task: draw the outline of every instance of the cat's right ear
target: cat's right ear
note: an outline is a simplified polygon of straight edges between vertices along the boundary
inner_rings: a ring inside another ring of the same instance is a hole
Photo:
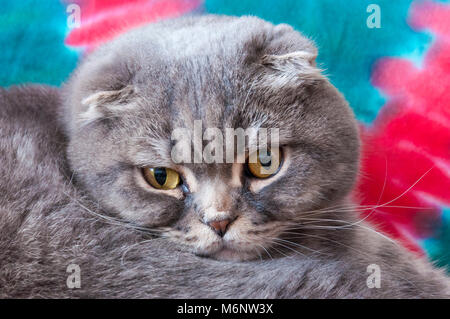
[[[267,74],[272,84],[279,86],[283,86],[291,84],[295,85],[301,83],[313,83],[324,79],[325,77],[322,73],[321,69],[317,68],[315,60],[317,56],[317,53],[306,51],[298,51],[280,55],[266,55],[261,58],[261,63],[264,67],[273,71],[273,73]]]
[[[136,87],[129,85],[117,90],[100,91],[93,93],[81,101],[82,105],[86,108],[84,112],[80,113],[78,120],[80,124],[84,125],[105,117],[109,117],[118,115],[122,112],[129,110],[133,107],[133,103],[136,92]]]

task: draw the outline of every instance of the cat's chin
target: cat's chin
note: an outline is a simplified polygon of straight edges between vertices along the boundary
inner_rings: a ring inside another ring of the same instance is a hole
[[[253,253],[247,252],[238,251],[230,248],[223,248],[218,251],[208,256],[207,257],[218,260],[229,261],[247,261],[252,260],[257,258],[258,256]]]

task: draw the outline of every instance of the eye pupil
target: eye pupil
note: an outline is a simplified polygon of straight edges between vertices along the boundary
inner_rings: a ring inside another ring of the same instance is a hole
[[[154,175],[156,182],[162,186],[164,185],[167,179],[167,172],[165,168],[161,168],[159,167],[154,169]]]
[[[281,156],[280,151],[277,147],[277,149],[272,151],[268,149],[258,151],[256,159],[252,159],[252,155],[250,155],[247,164],[247,168],[249,173],[254,177],[263,179],[275,175],[278,171],[281,165]]]
[[[148,167],[142,169],[144,179],[153,187],[157,189],[165,190],[169,190],[177,188],[181,184],[181,179],[179,173],[172,169],[163,167],[156,167],[154,168]]]
[[[259,154],[259,159],[261,166],[266,167],[264,168],[271,167],[272,163],[272,157],[270,151],[267,151],[266,154],[262,153]]]

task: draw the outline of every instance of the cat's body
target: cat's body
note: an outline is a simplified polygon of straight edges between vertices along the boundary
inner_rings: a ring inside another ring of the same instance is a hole
[[[340,209],[326,214],[328,218],[338,216],[340,221],[331,223],[322,215],[323,229],[304,230],[308,237],[298,241],[285,242],[284,249],[273,250],[267,245],[267,253],[250,259],[247,251],[242,258],[250,261],[224,261],[199,257],[169,237],[152,236],[142,218],[136,218],[127,224],[111,207],[99,207],[103,199],[89,190],[94,180],[83,180],[87,172],[79,173],[81,153],[76,157],[74,145],[79,147],[83,140],[73,138],[77,123],[69,119],[78,112],[70,113],[61,109],[61,96],[57,90],[44,87],[29,87],[0,90],[0,297],[112,297],[137,298],[146,297],[213,298],[217,297],[232,298],[394,298],[449,297],[449,282],[443,271],[434,269],[429,262],[413,255],[384,236],[375,232],[364,222],[359,222],[353,210]],[[67,266],[77,264],[81,271],[81,288],[68,289],[67,284]],[[354,174],[342,180],[342,194],[333,201],[333,205],[344,205]],[[106,166],[108,161],[102,158],[102,144],[108,144],[109,136],[97,144],[98,156],[92,152],[91,161],[101,161]],[[70,165],[75,168],[74,177],[67,164],[65,150],[69,144]],[[113,76],[104,72],[101,76],[110,80],[111,90],[115,89]],[[94,88],[95,78],[86,81],[93,89],[105,89],[100,84]],[[65,112],[67,119],[61,122],[57,118],[58,112]],[[372,287],[379,280],[372,275],[379,270],[380,288]],[[113,188],[115,180],[106,178],[103,172],[106,183]],[[210,256],[225,260],[227,256],[214,253]],[[74,80],[68,89],[78,92]],[[231,259],[238,259],[240,251],[234,251]],[[293,233],[302,236],[301,230],[292,227]],[[99,133],[95,128],[87,134],[93,136]],[[348,132],[349,140],[353,139],[353,132]],[[92,172],[99,169],[93,162]],[[347,129],[352,130],[352,121]]]

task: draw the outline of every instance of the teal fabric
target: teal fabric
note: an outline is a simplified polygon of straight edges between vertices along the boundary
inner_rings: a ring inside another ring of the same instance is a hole
[[[411,57],[418,61],[430,43],[432,37],[425,33],[417,33],[408,26],[407,21],[408,11],[412,0],[360,0],[356,1],[342,0],[250,0],[246,1],[238,0],[206,0],[205,5],[206,11],[210,13],[233,15],[255,15],[275,23],[288,23],[315,41],[319,48],[319,56],[318,61],[335,86],[345,95],[355,112],[358,119],[366,123],[373,121],[385,100],[378,90],[371,85],[370,81],[371,71],[375,61],[380,57],[393,56]],[[379,4],[381,11],[381,29],[368,29],[366,22],[370,14],[366,10],[368,5],[373,3]]]
[[[79,53],[70,49],[64,45],[64,39],[68,31],[66,20],[65,6],[57,0],[2,0],[0,4],[0,65],[1,69],[0,78],[0,86],[8,86],[14,84],[33,82],[45,83],[53,85],[60,85],[75,67],[77,62]]]
[[[450,251],[449,247],[450,243],[450,208],[446,208],[448,209],[444,209],[442,217],[441,226],[437,233],[431,238],[427,239],[422,242],[422,245],[430,258],[439,266],[442,267],[447,266],[447,270],[450,275]]]

